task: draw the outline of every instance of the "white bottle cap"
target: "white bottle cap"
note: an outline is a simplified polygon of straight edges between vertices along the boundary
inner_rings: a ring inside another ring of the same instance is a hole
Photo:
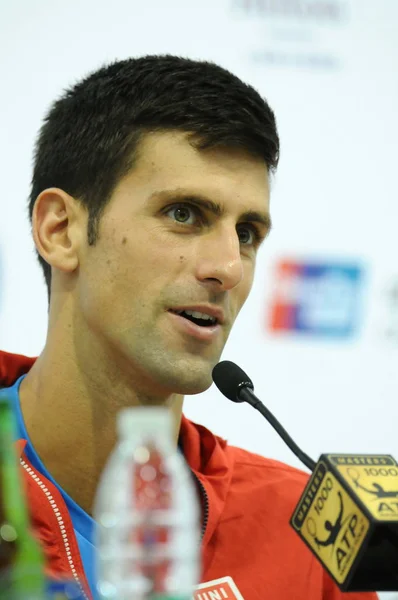
[[[173,422],[171,410],[167,407],[158,406],[154,407],[131,407],[120,410],[117,416],[117,428],[119,436],[125,440],[138,435],[149,434],[154,437],[163,435],[168,437],[172,435],[173,427]]]

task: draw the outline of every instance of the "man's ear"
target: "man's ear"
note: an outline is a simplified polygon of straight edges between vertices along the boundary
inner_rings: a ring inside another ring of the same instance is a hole
[[[32,231],[37,250],[44,260],[53,267],[65,272],[73,272],[79,265],[79,247],[82,240],[82,231],[86,225],[83,207],[78,201],[59,188],[50,188],[41,192],[37,198],[34,206],[32,218]]]

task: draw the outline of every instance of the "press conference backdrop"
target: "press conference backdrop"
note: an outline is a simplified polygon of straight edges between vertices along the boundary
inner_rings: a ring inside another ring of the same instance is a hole
[[[46,332],[47,309],[45,285],[34,255],[26,208],[30,180],[33,143],[45,111],[64,88],[108,61],[151,53],[170,53],[216,61],[256,87],[276,111],[281,141],[281,165],[273,182],[271,209],[275,228],[259,254],[254,287],[222,356],[239,364],[252,376],[256,392],[307,452],[316,459],[322,451],[391,453],[398,459],[398,251],[397,232],[398,210],[397,186],[398,132],[398,2],[394,0],[147,0],[114,0],[110,3],[93,0],[1,0],[0,7],[1,90],[0,99],[1,216],[0,223],[0,343],[4,349],[34,356],[42,350]],[[231,404],[212,386],[207,392],[185,399],[185,414],[226,438],[229,443],[300,466],[269,425],[251,407]]]

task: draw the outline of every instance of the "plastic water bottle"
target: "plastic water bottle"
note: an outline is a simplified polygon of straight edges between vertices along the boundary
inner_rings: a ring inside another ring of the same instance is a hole
[[[98,488],[94,515],[97,522],[97,588],[101,600],[191,600],[200,575],[200,506],[191,472],[174,441],[172,415],[166,407],[140,407],[121,410],[117,418],[119,440],[105,468]]]

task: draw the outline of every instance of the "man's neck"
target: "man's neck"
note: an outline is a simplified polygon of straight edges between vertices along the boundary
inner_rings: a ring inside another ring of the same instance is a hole
[[[154,398],[139,397],[131,387],[123,383],[123,376],[117,380],[99,368],[94,377],[90,377],[90,373],[85,372],[83,377],[81,368],[64,354],[61,362],[56,360],[56,355],[47,348],[38,359],[21,384],[20,391],[21,408],[28,434],[36,451],[47,469],[57,482],[82,509],[92,516],[94,502],[99,480],[108,458],[117,441],[116,424],[117,413],[124,407],[157,403]],[[183,396],[174,395],[157,402],[169,406],[173,413],[175,426],[174,435],[177,444],[182,412]]]

